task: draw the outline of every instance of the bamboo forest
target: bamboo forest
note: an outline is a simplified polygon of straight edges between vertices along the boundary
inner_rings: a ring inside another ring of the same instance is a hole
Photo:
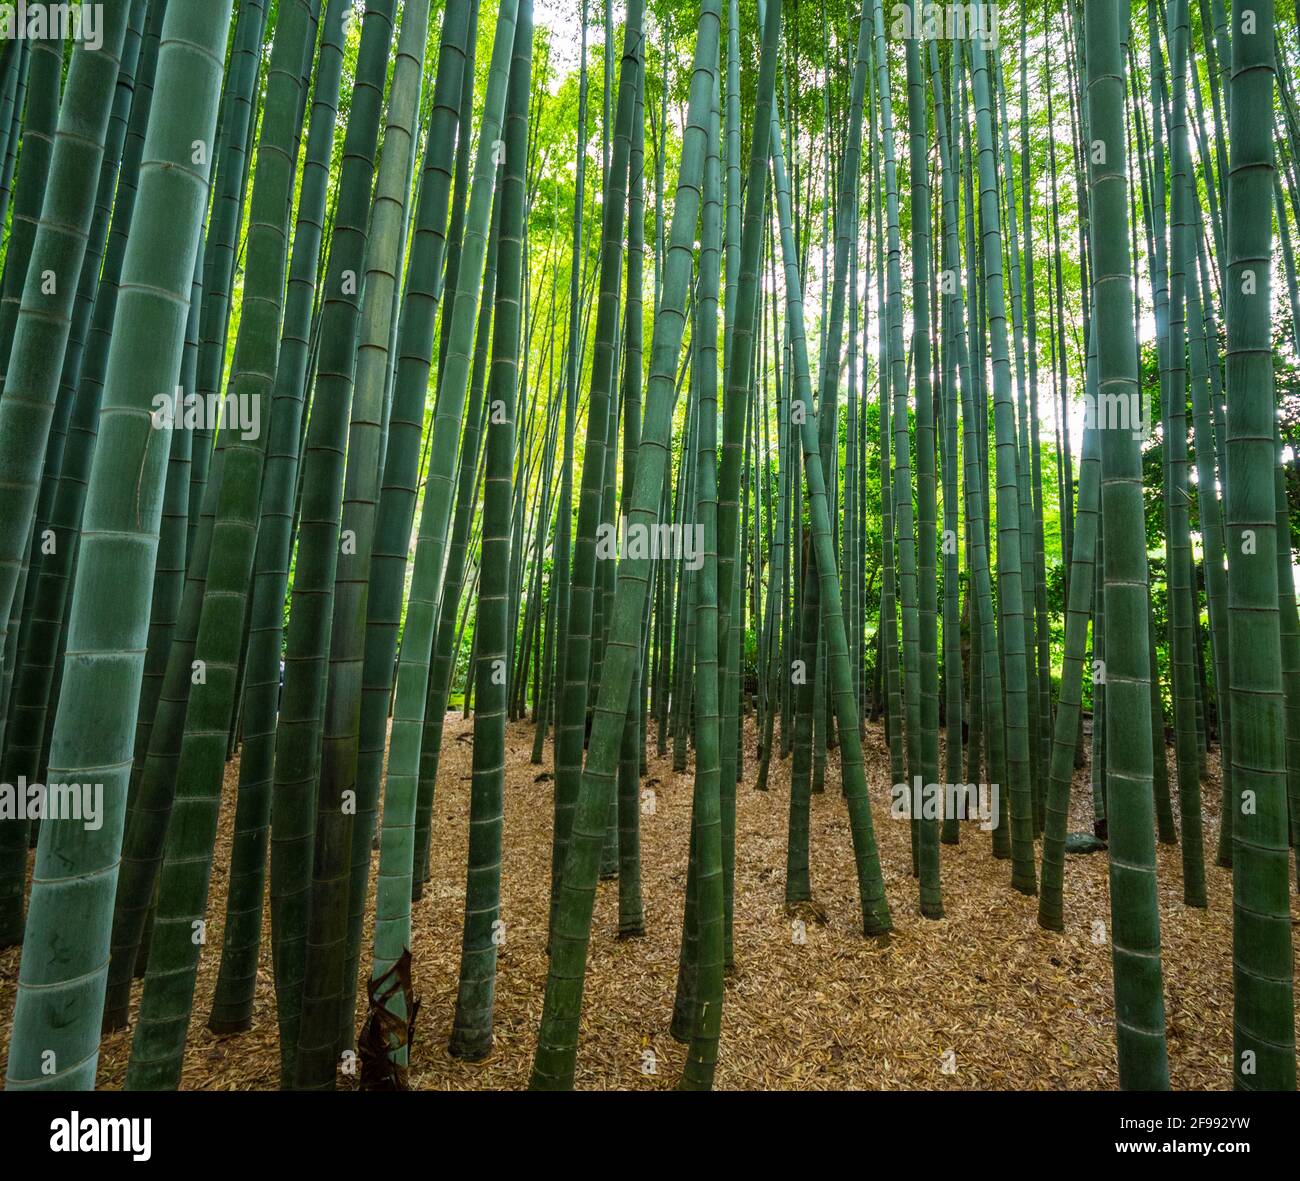
[[[1300,6],[1283,0],[121,0],[57,4],[1,0],[0,57],[0,1047],[10,1092],[309,1091],[1295,1091],[1300,769]],[[91,1097],[54,1136],[84,1150]]]

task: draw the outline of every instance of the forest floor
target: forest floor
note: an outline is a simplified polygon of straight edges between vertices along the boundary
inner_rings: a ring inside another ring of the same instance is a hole
[[[1010,889],[1010,862],[992,858],[989,833],[964,823],[959,846],[941,846],[944,919],[919,917],[907,820],[890,818],[888,758],[880,726],[868,728],[866,755],[875,826],[895,929],[887,939],[863,938],[847,814],[840,794],[837,752],[831,751],[824,793],[812,796],[812,890],[826,921],[808,920],[803,943],[783,905],[790,759],[773,765],[769,792],[756,792],[756,734],[747,725],[744,780],[738,789],[734,937],[736,972],[727,979],[716,1086],[731,1089],[1112,1089],[1116,1087],[1107,863],[1105,853],[1066,857],[1064,934],[1049,933],[1036,925],[1037,900]],[[532,726],[512,723],[507,733],[505,842],[494,1049],[482,1063],[461,1063],[446,1052],[456,997],[465,888],[472,723],[449,714],[435,809],[429,884],[414,907],[413,976],[421,1007],[409,1072],[412,1089],[520,1088],[527,1085],[544,994],[553,790],[549,739],[542,766],[531,765]],[[673,773],[671,757],[651,757],[642,787],[656,792],[655,814],[642,816],[642,863],[647,935],[617,941],[617,881],[599,886],[587,978],[576,1085],[584,1089],[667,1089],[679,1079],[686,1049],[669,1037],[685,886],[693,773]],[[1179,846],[1158,845],[1160,911],[1171,1083],[1175,1089],[1226,1089],[1231,1085],[1232,1013],[1231,872],[1214,866],[1220,778],[1216,751],[1204,782],[1208,910],[1183,906]],[[238,764],[227,767],[217,857],[212,876],[207,947],[200,969],[182,1088],[231,1090],[277,1087],[278,1053],[268,916],[252,1030],[220,1038],[204,1028],[217,978]],[[98,1069],[100,1088],[121,1087],[130,1050],[130,1030],[105,1038]],[[0,1047],[7,1048],[19,951],[0,952]],[[1070,830],[1091,832],[1091,794],[1086,766],[1075,774]],[[369,964],[370,920],[361,962]]]

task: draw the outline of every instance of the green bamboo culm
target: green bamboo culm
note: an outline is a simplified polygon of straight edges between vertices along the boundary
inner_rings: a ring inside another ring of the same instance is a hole
[[[1170,0],[1169,13],[1172,84],[1171,155],[1171,233],[1169,279],[1169,366],[1168,412],[1164,423],[1168,464],[1169,594],[1172,621],[1171,654],[1182,847],[1184,903],[1192,907],[1207,907],[1200,781],[1196,744],[1195,648],[1199,643],[1199,608],[1189,533],[1189,493],[1187,439],[1187,286],[1196,279],[1189,271],[1197,265],[1189,210],[1196,196],[1192,186],[1187,121],[1186,69],[1190,36],[1187,0]],[[1156,735],[1156,760],[1163,760],[1163,735]]]
[[[196,924],[204,924],[231,716],[238,697],[238,668],[244,637],[243,622],[254,561],[267,432],[242,431],[230,423],[213,525],[209,567],[193,658],[202,672],[191,687],[176,774],[176,791],[161,869],[149,964],[126,1082],[131,1090],[175,1089],[179,1082],[202,940],[195,938]],[[254,170],[244,293],[246,302],[236,339],[231,386],[240,406],[259,405],[258,422],[269,416],[288,258],[287,228],[295,173],[293,155],[305,46],[314,34],[316,5],[309,0],[294,0],[281,8],[268,75],[268,117],[264,122]]]
[[[623,393],[624,419],[623,469],[619,503],[629,505],[635,481],[636,456],[640,440],[643,373],[644,320],[643,307],[643,254],[645,223],[644,148],[645,39],[643,30],[629,51],[636,56],[636,99],[632,122],[632,140],[629,161],[629,185],[627,295],[625,304]],[[619,917],[619,938],[637,938],[645,933],[645,912],[642,894],[640,846],[640,778],[644,757],[646,653],[644,624],[642,657],[634,674],[632,700],[635,704],[625,726],[618,785]],[[539,717],[537,727],[538,742],[545,731],[545,722]]]
[[[1034,861],[1032,795],[1029,782],[1029,708],[1021,557],[1018,453],[1009,356],[989,72],[981,38],[973,38],[968,45],[972,59],[972,86],[976,108],[980,218],[985,239],[981,257],[986,293],[992,362],[995,444],[998,610],[1003,625],[999,633],[1005,668],[1005,763],[1008,782],[1004,799],[1010,810],[1012,885],[1019,892],[1032,895],[1037,891]],[[996,648],[987,648],[990,664]]]
[[[958,537],[959,533],[957,387],[961,353],[957,339],[963,315],[960,279],[960,258],[957,240],[956,176],[953,167],[956,132],[944,111],[953,109],[946,105],[937,44],[932,41],[929,46],[929,64],[940,158],[942,265],[953,289],[941,304],[941,329],[943,345],[941,443],[944,527],[942,551],[943,590],[943,647],[945,730],[945,783],[962,782],[963,678],[961,640]],[[959,816],[944,814],[940,842],[954,845],[960,842]],[[969,381],[968,365],[961,369],[961,382]]]
[[[354,990],[344,986],[352,861],[367,593],[383,462],[383,421],[392,313],[401,267],[400,244],[409,193],[428,23],[429,0],[406,0],[395,56],[384,139],[370,222],[355,365],[340,532],[332,608],[312,880],[296,1079],[300,1089],[332,1089],[338,1070],[341,1027],[350,1046],[354,1015],[342,1013],[344,997],[353,1000]]]
[[[9,595],[0,631],[5,666],[0,687],[0,775],[7,784],[39,781],[45,765],[46,708],[66,606],[66,593],[53,602],[41,598],[52,587],[40,578],[47,563],[58,568],[76,543],[51,531],[54,502],[89,320],[100,274],[117,165],[120,158],[142,16],[137,0],[130,0],[124,13],[115,8],[109,42],[89,56],[73,54],[78,86],[74,92],[70,65],[64,108],[58,104],[63,48],[59,42],[34,42],[38,76],[53,71],[53,103],[43,101],[40,91],[51,83],[39,77],[22,134],[22,171],[6,257],[4,297],[1,312],[4,358],[0,363],[0,421],[5,431],[4,480],[14,495],[7,497],[0,548],[18,542],[22,551],[0,564],[0,593]],[[22,936],[22,881],[31,833],[26,819],[8,818],[0,823],[1,878],[0,947],[19,943]],[[40,607],[42,616],[54,615],[58,626],[32,625]]]
[[[0,517],[0,649],[5,648],[12,608],[27,560],[43,464],[71,326],[71,319],[91,223],[130,7],[130,0],[114,0],[104,5],[104,36],[98,50],[78,41],[73,51],[66,92],[58,117],[39,214],[31,228],[32,242],[19,302],[6,304],[1,316],[16,311],[0,397],[0,483],[5,488],[6,510]],[[22,260],[19,243],[10,241],[6,280],[17,277]],[[37,152],[24,150],[24,175],[38,168]],[[49,57],[49,43],[39,42],[32,52]],[[26,144],[36,145],[39,131],[23,137]]]
[[[1282,664],[1277,568],[1274,429],[1276,397],[1271,345],[1272,187],[1273,180],[1274,4],[1269,0],[1232,13],[1232,76],[1229,107],[1228,250],[1225,277],[1227,326],[1226,538],[1231,555],[1228,567],[1228,646],[1232,773],[1234,1028],[1233,1079],[1238,1090],[1295,1090],[1296,1082]]]
[[[94,295],[84,352],[74,368],[71,357],[76,338],[71,339],[56,403],[71,403],[58,479],[47,511],[42,511],[43,489],[39,501],[32,551],[41,553],[40,565],[30,570],[26,597],[32,601],[14,679],[10,729],[6,733],[0,772],[4,782],[16,783],[18,773],[36,781],[52,715],[50,707],[85,490],[92,456],[112,323],[150,103],[161,15],[151,15],[149,33],[142,45],[138,74],[128,79],[119,71],[118,99],[125,90],[131,100],[128,126],[119,145],[120,160],[112,158],[111,125],[95,204],[112,210],[112,228],[100,259],[87,255],[82,266],[82,284],[94,279]],[[29,833],[26,821],[0,820],[0,948],[20,944],[23,932],[23,901]],[[24,135],[34,156],[39,154],[41,135],[29,129]],[[16,228],[8,246],[10,260],[17,258]],[[110,172],[119,178],[116,190],[104,186]],[[51,552],[44,552],[48,529],[53,532]],[[36,764],[26,772],[20,765],[24,758]]]
[[[717,474],[718,614],[721,797],[724,871],[724,957],[727,965],[733,961],[732,917],[733,901],[736,757],[737,744],[738,674],[739,634],[733,638],[733,600],[742,596],[732,589],[744,583],[738,576],[739,500],[743,438],[755,367],[754,327],[758,318],[769,160],[780,139],[773,140],[772,120],[780,39],[781,5],[775,5],[775,30],[769,30],[764,9],[758,14],[763,31],[747,179],[737,261],[727,263],[738,273],[735,306],[728,297],[724,357],[723,434]],[[735,223],[734,204],[728,221]],[[734,242],[735,228],[727,230]],[[739,153],[739,135],[734,146]]]
[[[52,679],[57,669],[62,642],[66,639],[65,618],[87,487],[98,435],[99,416],[129,231],[138,193],[138,178],[151,108],[164,6],[156,4],[150,12],[123,153],[119,185],[113,212],[113,226],[106,246],[104,265],[68,431],[63,464],[48,527],[55,532],[54,552],[44,556],[35,592],[40,602],[29,624],[34,633],[24,655],[35,663],[50,662]],[[123,1017],[109,1027],[118,1028],[125,1023],[126,1000],[114,1005],[113,972],[111,963],[104,1019],[119,1007]],[[57,698],[52,680],[45,729],[49,728]],[[142,702],[147,691],[150,665],[146,656]],[[141,731],[137,722],[136,759],[140,758]],[[24,866],[21,861],[17,869],[20,879]],[[48,733],[43,742],[48,750]]]
[[[974,167],[969,164],[962,170],[965,209],[964,228],[971,315],[957,335],[959,364],[972,380],[961,382],[963,445],[970,544],[970,561],[974,574],[974,612],[979,624],[971,630],[973,641],[978,641],[978,670],[972,677],[972,685],[980,690],[984,712],[984,732],[987,748],[985,762],[992,791],[998,792],[998,820],[991,834],[992,856],[1004,859],[1010,854],[1005,717],[1001,661],[984,655],[998,652],[997,613],[993,600],[993,571],[989,549],[989,503],[987,473],[987,407],[981,386],[983,366],[977,359],[983,351],[980,315],[980,291],[975,279],[977,271],[973,209]],[[972,152],[970,133],[964,136],[963,153],[969,162]],[[964,111],[966,88],[963,82],[961,104]]]
[[[262,929],[276,720],[279,702],[281,657],[295,495],[299,463],[311,329],[343,61],[344,11],[350,0],[329,0],[323,14],[320,52],[315,56],[314,89],[273,394],[251,595],[242,710],[242,738],[233,845],[218,982],[207,1028],[218,1034],[241,1032],[251,1025]]]
[[[1120,30],[1129,8],[1115,0],[1091,2],[1085,20],[1088,119],[1088,188],[1094,287],[1094,325],[1099,343],[1095,412],[1101,440],[1101,514],[1104,539],[1102,574],[1107,634],[1123,636],[1123,642],[1107,646],[1104,665],[1107,810],[1110,839],[1111,932],[1120,1087],[1127,1090],[1164,1090],[1169,1088],[1157,896],[1149,675],[1147,562],[1139,444],[1144,419],[1137,380],[1124,123],[1124,64]]]
[[[1192,201],[1198,267],[1186,283],[1189,350],[1189,377],[1191,386],[1197,481],[1197,507],[1205,549],[1204,565],[1219,738],[1221,774],[1224,782],[1221,798],[1228,801],[1220,816],[1219,849],[1231,850],[1231,773],[1232,765],[1229,678],[1228,671],[1227,580],[1222,497],[1219,493],[1216,457],[1222,454],[1211,419],[1210,361],[1207,336],[1212,320],[1206,300],[1213,298],[1203,277],[1204,254],[1200,247],[1202,237],[1198,202]],[[1186,183],[1194,186],[1195,178],[1189,171]]]
[[[570,771],[564,752],[572,742],[570,737],[561,741],[560,732],[567,692],[567,661],[573,561],[573,474],[579,377],[581,370],[581,291],[584,240],[588,78],[587,57],[588,0],[582,0],[576,150],[564,398],[564,441],[554,540],[555,638],[551,708],[554,727],[553,758],[555,782],[552,840],[550,906],[548,932],[554,930],[577,778]]]
[[[649,558],[628,556],[620,559],[613,615],[587,755],[561,875],[542,1020],[530,1084],[533,1089],[571,1090],[575,1071],[583,985],[596,886],[630,694],[632,672],[639,655],[642,616],[649,583]],[[675,378],[686,322],[686,302],[691,280],[711,108],[721,32],[719,0],[702,0],[670,243],[664,265],[662,296],[654,327],[644,423],[628,527],[649,531],[658,519],[668,455]]]
[[[902,708],[897,719],[891,717],[891,739],[896,729],[906,752],[906,776],[910,787],[921,772],[921,681],[915,516],[911,491],[911,454],[906,373],[907,367],[902,317],[901,241],[897,165],[893,149],[894,131],[892,93],[883,5],[877,0],[874,9],[877,79],[884,153],[888,242],[887,295],[887,326],[893,460],[893,481],[887,494],[891,500],[894,551],[897,565],[897,601],[901,604]],[[913,873],[920,876],[920,820],[910,808],[911,818]],[[927,865],[927,887],[938,862]]]
[[[450,489],[470,372],[470,355],[496,177],[493,144],[501,138],[517,12],[517,0],[503,0],[498,12],[471,187],[465,217],[464,247],[450,331],[442,391],[436,410],[411,585],[400,646],[380,841],[371,985],[375,988],[392,973],[411,944],[412,883],[416,855],[415,830],[421,747],[429,679],[429,667],[450,510]],[[402,1029],[409,1017],[401,989],[386,994],[383,1006]],[[407,1065],[409,1047],[404,1036],[385,1046],[391,1066],[400,1070]]]
[[[522,0],[518,9],[503,132],[504,173],[498,199],[501,205],[484,484],[482,556],[473,669],[476,682],[474,714],[469,856],[460,976],[450,1050],[457,1057],[478,1061],[491,1050],[497,951],[503,929],[499,920],[505,761],[510,556],[522,286],[525,238],[525,173],[528,141],[533,32],[532,0]]]
[[[1079,478],[1079,491],[1073,531],[1063,668],[1051,751],[1050,776],[1046,796],[1038,921],[1045,929],[1064,931],[1063,888],[1068,813],[1081,706],[1082,683],[1089,621],[1093,609],[1099,481],[1099,441],[1096,426],[1085,427]],[[1095,354],[1090,354],[1089,369],[1095,369]],[[1089,384],[1095,395],[1095,381]]]
[[[0,371],[6,375],[32,251],[50,172],[53,143],[59,116],[63,65],[63,46],[59,41],[42,38],[30,41],[25,110],[22,126],[18,179],[13,192],[11,228],[5,258],[3,289],[0,298]]]
[[[734,496],[729,502],[726,491],[734,479],[738,496],[740,435],[753,365],[753,326],[756,313],[764,227],[763,214],[772,129],[772,107],[780,41],[781,9],[777,4],[770,20],[763,16],[763,36],[759,67],[755,129],[751,138],[749,168],[751,186],[747,192],[737,267],[740,277],[735,310],[727,327],[724,375],[729,422],[724,422],[723,438],[715,478],[717,546],[722,547],[729,528],[734,539],[736,524]],[[695,1003],[701,946],[699,925],[701,864],[698,829],[693,822],[690,849],[677,995],[674,1009],[673,1036],[688,1040],[696,1027],[699,1008]],[[734,815],[734,783],[729,793],[726,788],[728,774],[734,775],[734,748],[728,745],[728,712],[721,699],[726,686],[724,637],[729,613],[722,610],[723,590],[735,563],[724,561],[719,547],[717,566],[717,672],[719,727],[719,804],[722,828],[723,950],[724,966],[730,954],[728,886],[728,798]],[[678,626],[679,636],[708,616],[686,605],[687,627]],[[788,846],[788,858],[801,850],[802,867],[807,870],[807,840],[796,840]],[[801,879],[787,872],[787,895],[794,880],[797,897],[805,897],[806,871]],[[698,464],[683,463],[682,475],[698,474]],[[701,572],[695,572],[693,586],[698,593]],[[671,571],[664,566],[660,572],[670,580]],[[697,700],[697,745],[700,704]],[[806,782],[806,775],[791,782]],[[689,430],[684,445],[689,448]]]
[[[556,717],[556,851],[560,883],[582,768],[583,748],[593,681],[593,658],[599,645],[599,629],[593,628],[593,612],[599,561],[608,561],[599,545],[606,466],[613,467],[613,452],[608,446],[609,425],[617,410],[613,403],[622,272],[632,114],[635,106],[635,58],[623,57],[613,133],[613,147],[602,207],[600,272],[586,432],[563,656],[564,677]],[[557,913],[552,907],[552,927]]]
[[[94,779],[104,782],[103,826],[91,833],[71,820],[46,821],[41,828],[7,1070],[8,1088],[88,1089],[94,1086],[113,903],[135,726],[133,703],[138,699],[170,431],[155,429],[152,415],[154,392],[173,389],[180,369],[196,250],[208,195],[209,168],[232,0],[213,0],[202,5],[169,4],[163,28],[157,75],[159,92],[180,97],[156,110],[146,137],[133,230],[127,249],[105,389],[100,442],[92,468],[68,633],[68,662],[52,741],[50,775],[68,783]],[[45,1073],[52,1052],[55,1073]]]
[[[923,785],[939,782],[938,717],[939,696],[937,621],[935,426],[929,357],[931,328],[930,312],[931,192],[928,176],[928,141],[927,105],[919,39],[907,38],[906,53],[911,192],[911,236],[913,284],[913,330],[917,475],[917,521],[920,681],[918,762],[910,769]],[[943,918],[940,878],[938,817],[923,813],[918,830],[919,907],[923,918]],[[917,19],[916,0],[909,0],[914,25]]]
[[[3,102],[0,106],[0,134],[4,135],[5,150],[0,165],[0,222],[8,215],[19,140],[21,136],[22,114],[25,104],[31,57],[26,40],[14,43],[14,52],[6,60],[6,75]]]
[[[385,79],[394,29],[395,0],[369,0],[363,21],[328,263],[321,302],[316,390],[306,435],[299,479],[302,491],[280,713],[276,730],[271,841],[271,907],[277,1011],[281,1032],[281,1080],[286,1089],[294,1084],[310,919],[317,792],[334,579],[338,565],[344,453],[351,406],[367,225]]]
[[[349,962],[345,969],[345,987],[356,988],[376,814],[380,794],[408,565],[408,553],[424,454],[422,448],[435,324],[442,296],[442,266],[446,251],[453,162],[460,136],[468,137],[468,128],[460,128],[459,107],[467,63],[467,50],[478,16],[472,0],[451,0],[443,13],[437,70],[398,335],[382,486],[372,555],[359,740],[357,822],[353,832],[349,927]],[[351,1007],[345,999],[344,1012],[351,1022]]]
[[[235,281],[252,155],[250,137],[256,133],[256,112],[264,27],[268,16],[266,0],[252,0],[237,8],[230,58],[219,117],[211,216],[205,241],[202,277],[203,296],[194,392],[200,398],[224,393],[228,342],[234,306]],[[229,436],[217,434],[217,424],[204,420],[194,426],[186,551],[193,552],[202,516],[211,529]]]
[[[460,452],[456,464],[454,504],[446,546],[446,560],[433,647],[420,757],[420,795],[417,810],[417,852],[415,898],[420,896],[427,873],[428,845],[431,835],[432,806],[442,751],[442,739],[468,613],[469,601],[461,610],[467,584],[472,601],[477,571],[472,568],[472,533],[476,532],[486,424],[485,413],[501,207],[494,197],[474,330],[467,403],[460,412]],[[467,709],[472,698],[473,678],[466,679],[463,703]]]
[[[44,641],[49,628],[32,628],[38,605],[37,582],[42,568],[54,555],[54,540],[48,530],[90,318],[96,296],[125,127],[144,15],[140,0],[132,0],[93,207],[73,304],[46,441],[35,514],[29,526],[27,548],[18,569],[3,646],[4,665],[0,688],[0,743],[4,748],[3,781],[13,784],[37,756],[44,767],[42,738],[49,739],[44,714],[33,725],[34,702],[45,691],[44,669],[28,669],[27,654],[37,630]],[[12,104],[2,114],[11,130],[11,141],[0,183],[0,226],[5,224],[16,156],[16,141],[21,141],[26,166],[18,179],[32,185],[22,208],[16,206],[5,263],[5,284],[0,313],[3,324],[3,359],[8,361],[32,248],[41,216],[58,112],[59,82],[66,59],[62,44],[55,40],[39,53],[42,67],[54,73],[52,102],[32,101],[23,120],[30,46],[43,44],[38,40],[15,45],[7,60],[15,67],[7,76]],[[15,913],[8,889],[0,888],[6,910],[0,917],[0,936],[6,946],[21,940],[21,900]],[[0,825],[0,847],[35,844],[24,819]],[[56,294],[53,272],[44,273],[47,296]],[[12,738],[15,726],[25,731],[20,742]],[[0,362],[0,387],[5,383],[5,364]],[[62,625],[64,600],[59,605],[58,622]],[[14,866],[0,868],[6,877]]]
[[[820,454],[820,418],[811,410],[801,416],[800,435],[809,506],[810,538],[809,578],[815,578],[826,636],[828,683],[840,738],[841,776],[853,847],[863,933],[867,936],[885,935],[892,926],[868,795],[859,716],[848,653],[843,604],[834,547],[826,480]],[[773,170],[786,290],[787,322],[794,369],[794,399],[806,409],[813,406],[798,255],[795,243],[789,179],[780,149],[780,126],[773,112]]]
[[[97,183],[97,190],[49,432],[26,571],[21,571],[12,609],[20,614],[20,632],[7,637],[10,645],[16,644],[16,659],[6,663],[2,700],[8,700],[9,727],[4,738],[4,763],[0,765],[2,782],[17,783],[16,775],[25,774],[29,782],[38,781],[47,721],[47,711],[66,603],[66,579],[45,587],[46,594],[54,588],[53,603],[41,601],[45,559],[58,556],[50,553],[50,528],[85,351],[87,334],[98,292],[114,198],[130,112],[143,33],[146,0],[131,0],[130,14]],[[40,625],[32,626],[39,613],[44,616]],[[0,913],[0,931],[5,921]]]
[[[720,263],[722,250],[721,135],[715,64],[715,99],[710,113],[705,163],[698,287],[698,422],[696,460],[696,506],[703,537],[703,561],[695,582],[696,639],[695,649],[696,768],[692,808],[693,841],[696,851],[695,949],[692,985],[693,1028],[680,1086],[684,1090],[708,1090],[712,1087],[719,1047],[724,971],[724,902],[718,654],[717,557],[717,318]]]
[[[902,345],[902,308],[897,176],[892,130],[892,107],[880,98],[889,85],[888,71],[879,56],[883,46],[883,9],[873,5],[873,40],[868,47],[873,66],[870,104],[873,146],[871,176],[878,197],[873,203],[878,320],[882,326],[878,334],[878,436],[883,572],[879,613],[882,636],[880,644],[881,692],[891,784],[902,784],[906,778],[898,614],[899,551],[892,491],[892,388],[903,379],[905,364]],[[890,129],[875,147],[877,119],[880,127]]]
[[[462,636],[457,620],[468,565],[470,535],[477,499],[483,403],[490,339],[491,303],[495,285],[496,238],[499,216],[496,200],[491,201],[484,257],[487,265],[473,295],[478,314],[468,311],[470,326],[463,361],[468,368],[467,387],[458,398],[449,399],[444,415],[442,394],[452,356],[452,327],[460,294],[466,219],[465,191],[469,184],[470,136],[464,135],[457,149],[456,188],[449,229],[445,304],[442,315],[435,421],[461,440],[458,459],[454,442],[443,477],[438,448],[431,448],[429,478],[447,482],[447,497],[433,502],[441,532],[433,534],[445,554],[446,566],[437,585],[435,626],[421,744],[416,822],[416,855],[412,899],[421,897],[428,872],[432,819],[443,728]],[[467,68],[460,117],[463,128],[471,123],[475,82],[473,71]],[[502,68],[508,76],[508,62]]]

